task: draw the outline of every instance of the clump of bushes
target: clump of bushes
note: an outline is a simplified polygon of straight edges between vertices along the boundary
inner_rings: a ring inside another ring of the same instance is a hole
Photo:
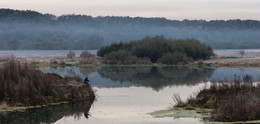
[[[73,59],[75,57],[76,53],[74,51],[70,50],[67,54],[67,57],[71,59]]]
[[[58,64],[58,61],[55,59],[50,59],[50,62],[48,63],[53,64]]]
[[[157,36],[152,38],[148,37],[147,37],[141,40],[128,42],[123,43],[123,42],[111,44],[110,46],[104,46],[99,49],[97,53],[98,56],[103,57],[104,57],[104,61],[113,64],[118,63],[122,64],[127,63],[134,63],[131,61],[135,61],[139,59],[137,58],[149,58],[152,63],[174,64],[178,64],[179,62],[186,63],[191,60],[199,60],[208,59],[209,57],[214,55],[214,54],[211,48],[206,46],[205,44],[201,43],[197,40],[192,39],[182,40],[177,40],[167,39],[162,36]],[[126,62],[129,61],[131,62]]]
[[[88,59],[96,56],[92,54],[88,51],[86,50],[84,50],[80,55],[80,57],[84,59]]]
[[[189,59],[187,55],[183,53],[179,52],[176,52],[172,53],[168,53],[160,58],[158,61],[160,63],[171,65],[176,65],[180,62],[184,63],[182,64],[187,64],[189,61]]]
[[[130,53],[123,50],[118,50],[120,51],[115,51],[108,54],[104,56],[104,60],[103,63],[108,64],[123,64],[127,65],[132,64],[151,64],[150,60],[147,58],[139,58],[130,54]]]
[[[69,81],[56,74],[45,74],[41,71],[35,69],[31,67],[26,64],[22,65],[18,62],[13,60],[5,64],[4,67],[0,68],[0,102],[2,101],[6,102],[10,106],[26,106],[41,105],[58,102],[65,101],[77,101],[87,99],[91,99],[95,98],[94,93],[89,85],[83,85],[85,84],[77,85],[69,85]]]
[[[252,76],[246,75],[241,79],[236,76],[232,82],[225,81],[212,83],[209,88],[205,88],[202,90],[194,97],[189,98],[186,103],[183,104],[183,106],[188,106],[204,108],[214,109],[211,119],[215,121],[220,121],[227,122],[238,121],[259,120],[260,118],[260,89],[259,85],[254,85],[252,80]],[[179,98],[175,96],[174,99],[179,99]],[[180,103],[182,102],[177,102]]]
[[[99,61],[97,59],[93,58],[89,58],[89,59],[80,60],[79,63],[80,65],[87,64],[93,64],[91,65],[95,64],[98,64]]]

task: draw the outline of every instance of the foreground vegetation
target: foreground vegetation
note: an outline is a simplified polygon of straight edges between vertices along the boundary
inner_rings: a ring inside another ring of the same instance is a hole
[[[152,38],[148,37],[145,38],[141,40],[136,41],[132,41],[128,43],[115,43],[109,46],[105,46],[100,48],[97,53],[98,56],[103,57],[104,60],[103,63],[110,64],[143,64],[160,63],[164,64],[175,65],[179,63],[185,63],[183,64],[190,62],[194,60],[207,59],[211,56],[215,55],[214,54],[211,48],[206,46],[206,45],[201,43],[197,40],[190,39],[184,40],[177,40],[167,39],[162,36],[157,36]]]
[[[45,74],[42,72],[31,67],[26,64],[21,65],[19,62],[13,60],[5,64],[4,63],[4,67],[0,68],[0,101],[2,105],[11,106],[28,106],[45,105],[51,103],[56,103],[66,101],[83,101],[89,99],[94,99],[95,97],[94,93],[90,86],[74,80],[72,77],[63,78],[56,74]]]
[[[62,104],[56,105],[52,105],[46,106],[39,108],[33,108],[24,110],[20,112],[15,111],[13,112],[11,111],[3,113],[0,113],[0,123],[3,124],[49,124],[54,123],[61,119],[61,118],[70,116],[74,116],[75,119],[78,119],[82,117],[84,115],[81,113],[88,113],[90,109],[92,104],[93,104],[93,100],[86,100],[88,101],[80,102],[73,102]],[[86,118],[89,117],[85,115]]]
[[[178,95],[174,96],[176,103],[177,101],[176,107],[185,107],[190,106],[194,108],[198,107],[200,108],[204,108],[213,109],[212,114],[210,118],[213,121],[231,122],[238,121],[260,120],[260,107],[259,109],[260,103],[260,86],[258,85],[253,84],[253,82],[251,76],[247,75],[245,75],[241,80],[240,78],[235,76],[234,81],[230,82],[226,81],[222,82],[218,82],[212,83],[207,89],[206,87],[202,90],[194,97],[188,98],[187,102],[183,102]]]

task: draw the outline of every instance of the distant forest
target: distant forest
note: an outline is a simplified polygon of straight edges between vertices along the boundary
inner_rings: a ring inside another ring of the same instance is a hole
[[[153,18],[131,17],[104,16],[94,17],[86,15],[67,15],[57,16],[50,14],[42,14],[38,12],[29,10],[25,11],[6,9],[0,9],[0,49],[5,50],[9,49],[13,50],[22,49],[37,49],[42,50],[46,49],[50,50],[69,49],[81,50],[82,49],[97,49],[104,45],[122,41],[128,41],[140,39],[147,36],[153,37],[161,34],[167,38],[176,39],[184,39],[191,38],[199,40],[215,49],[230,48],[260,48],[260,21],[252,20],[214,20],[210,21],[200,20],[185,20],[181,21],[177,20],[169,20],[165,18]]]

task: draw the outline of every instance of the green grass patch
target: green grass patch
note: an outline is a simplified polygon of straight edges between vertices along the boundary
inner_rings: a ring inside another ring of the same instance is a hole
[[[150,113],[148,113],[154,117],[158,118],[167,117],[182,118],[197,118],[208,117],[211,115],[208,113],[200,113],[196,112],[200,109],[195,109],[194,107],[194,110],[186,110],[182,108],[174,108],[176,109],[161,110]]]
[[[0,107],[0,112],[14,111],[18,111],[22,112],[26,110],[27,109],[36,108],[40,108],[46,106],[51,106],[55,105],[64,104],[68,103],[68,101],[63,101],[65,102],[51,103],[50,103],[46,105],[43,105],[39,106],[41,105],[36,106],[32,106],[20,107]]]

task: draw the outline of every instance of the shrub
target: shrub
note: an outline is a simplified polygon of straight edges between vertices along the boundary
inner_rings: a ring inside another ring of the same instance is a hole
[[[176,105],[174,106],[177,107],[185,107],[186,106],[185,102],[182,101],[180,95],[181,94],[174,94],[173,97],[172,97]]]
[[[70,50],[67,55],[68,58],[73,59],[75,56],[75,52]]]
[[[92,54],[86,50],[84,50],[80,55],[81,58],[85,59],[90,58],[96,56]]]
[[[187,106],[186,105],[185,110],[195,110],[195,108],[191,106]]]
[[[97,64],[97,60],[93,58],[89,58],[91,59],[84,60],[80,60],[80,62],[78,63],[83,64]]]
[[[137,58],[133,56],[129,53],[125,51],[121,50],[120,51],[112,52],[107,55],[104,57],[104,61],[103,62],[107,64],[135,64],[135,62]]]
[[[147,57],[143,57],[145,58],[138,58],[136,62],[136,64],[152,64],[151,60]]]
[[[50,62],[50,64],[58,64],[58,61],[55,59],[51,59]]]
[[[159,63],[171,65],[175,65],[181,62],[186,63],[188,62],[188,58],[186,54],[179,52],[175,52],[173,53],[168,53],[159,59],[158,62]]]
[[[245,52],[244,50],[240,50],[239,53],[241,56],[244,56]]]

